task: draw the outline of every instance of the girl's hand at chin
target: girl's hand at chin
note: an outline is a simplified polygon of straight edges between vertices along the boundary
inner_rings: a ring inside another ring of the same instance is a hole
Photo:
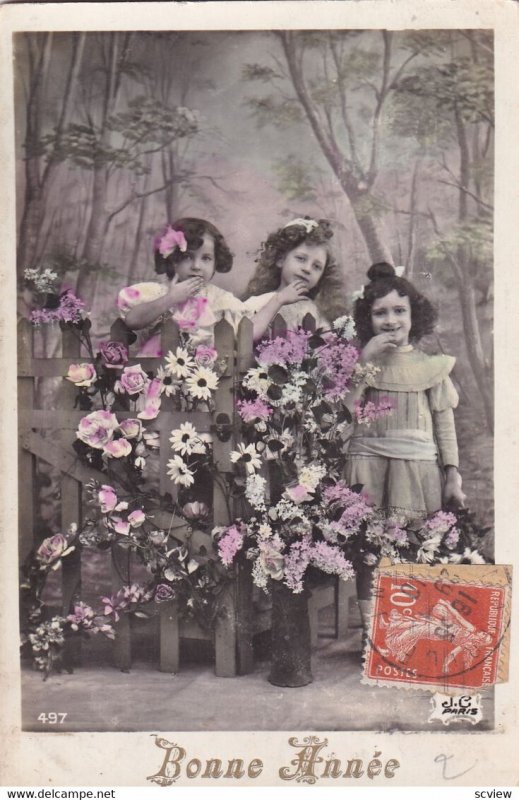
[[[204,282],[202,278],[198,277],[193,277],[181,282],[172,282],[169,291],[169,298],[172,303],[178,304],[184,302],[198,293],[202,289]]]
[[[307,297],[308,291],[307,284],[302,280],[294,280],[282,289],[278,291],[278,297],[282,305],[291,304]]]
[[[364,363],[374,360],[388,353],[393,351],[397,348],[392,333],[385,332],[372,337],[362,350],[360,360]]]

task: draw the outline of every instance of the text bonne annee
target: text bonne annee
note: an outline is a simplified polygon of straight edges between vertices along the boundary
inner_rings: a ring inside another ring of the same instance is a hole
[[[288,765],[281,766],[278,771],[280,779],[312,784],[321,779],[353,778],[358,779],[364,776],[372,780],[376,778],[391,779],[401,764],[395,758],[383,759],[380,751],[375,750],[372,758],[368,761],[358,757],[342,760],[334,755],[324,756],[321,751],[329,744],[327,739],[320,740],[314,736],[309,736],[300,741],[293,736],[288,739],[289,746],[297,749]],[[156,745],[166,751],[159,771],[147,779],[162,785],[170,785],[183,777],[190,779],[256,779],[262,774],[264,765],[261,759],[255,757],[248,762],[240,758],[225,759],[213,758],[205,760],[195,757],[188,757],[187,751],[178,744],[156,737]]]

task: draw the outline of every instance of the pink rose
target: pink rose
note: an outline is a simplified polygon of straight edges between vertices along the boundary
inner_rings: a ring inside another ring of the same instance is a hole
[[[59,559],[69,551],[73,551],[73,547],[69,549],[67,538],[61,534],[56,534],[54,536],[44,539],[36,552],[36,557],[38,561],[45,565],[49,565],[53,562]]]
[[[142,432],[142,423],[137,419],[127,419],[122,421],[119,426],[125,438],[128,439],[139,438]]]
[[[161,405],[161,396],[162,380],[155,378],[148,384],[144,402],[144,409],[137,414],[138,418],[146,420],[155,419],[158,415]]]
[[[115,386],[117,392],[125,392],[130,395],[140,394],[146,390],[150,382],[150,380],[140,365],[140,364],[124,368],[121,375]]]
[[[124,535],[128,535],[130,531],[130,525],[128,521],[121,518],[122,517],[114,516],[111,519],[111,524],[115,532]]]
[[[99,346],[100,353],[104,366],[110,369],[121,369],[128,360],[128,348],[123,344],[116,341],[107,341],[105,342],[101,342]]]
[[[195,361],[200,365],[205,366],[209,366],[216,361],[218,354],[216,349],[210,346],[205,345],[201,345],[196,348],[195,355]]]
[[[132,527],[136,528],[141,526],[145,520],[146,517],[142,509],[137,509],[130,513],[128,517],[128,521]]]
[[[208,515],[209,511],[208,507],[205,503],[197,501],[187,503],[183,506],[182,511],[185,517],[190,520],[194,520],[206,518]]]
[[[304,502],[309,501],[313,499],[313,495],[309,493],[306,487],[300,484],[286,488],[286,492],[292,501],[297,504]]]
[[[154,599],[156,603],[168,601],[174,598],[174,592],[172,588],[166,584],[159,584],[155,590],[155,594]]]
[[[119,425],[116,415],[108,411],[100,410],[89,414],[80,421],[76,434],[77,438],[94,449],[102,449],[112,438],[115,430]]]
[[[98,493],[98,499],[101,511],[104,515],[114,510],[117,505],[118,500],[114,488],[108,485],[103,485]]]
[[[130,444],[125,438],[120,438],[118,439],[113,439],[107,443],[103,449],[103,452],[110,457],[121,458],[130,454],[132,449]]]
[[[264,571],[274,580],[282,580],[283,576],[284,556],[270,544],[266,543],[262,543],[259,559]]]
[[[66,378],[66,379],[78,386],[90,387],[97,378],[96,370],[93,364],[89,363],[83,363],[79,364],[70,364]]]

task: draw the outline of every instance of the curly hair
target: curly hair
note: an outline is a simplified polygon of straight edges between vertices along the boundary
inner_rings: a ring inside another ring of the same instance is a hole
[[[346,297],[341,268],[336,261],[330,245],[333,234],[329,220],[321,219],[309,232],[304,224],[292,224],[281,228],[270,234],[260,248],[255,273],[249,282],[244,294],[244,299],[277,290],[280,284],[280,275],[279,262],[291,251],[303,243],[324,246],[327,252],[325,268],[317,286],[310,291],[308,296],[315,301],[319,308],[326,317],[332,320],[346,312]],[[310,220],[306,215],[303,219]]]
[[[173,222],[171,226],[174,230],[183,232],[187,242],[187,249],[192,252],[202,246],[204,233],[209,235],[214,239],[215,257],[215,271],[223,273],[230,271],[233,263],[233,256],[222,234],[213,224],[203,219],[186,217]],[[164,258],[156,248],[154,253],[155,263],[155,273],[160,274],[166,274],[170,280],[175,276],[175,266],[184,259],[186,254],[177,247],[171,254]],[[158,235],[166,232],[168,226]]]
[[[400,297],[409,297],[411,313],[411,327],[409,338],[414,341],[418,341],[424,336],[432,332],[437,319],[437,311],[430,301],[415,288],[407,279],[397,276],[393,267],[386,262],[380,262],[371,266],[367,273],[370,282],[364,286],[363,297],[357,299],[354,308],[354,318],[358,337],[363,346],[374,336],[371,317],[372,306],[376,300],[384,297],[392,291],[396,291]]]

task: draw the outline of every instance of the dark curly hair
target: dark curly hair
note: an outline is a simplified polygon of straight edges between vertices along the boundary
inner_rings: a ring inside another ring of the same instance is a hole
[[[233,263],[233,256],[222,234],[213,224],[203,219],[185,217],[174,222],[170,225],[174,230],[183,232],[187,241],[188,251],[194,251],[202,246],[204,233],[209,235],[214,239],[215,257],[215,271],[224,273],[230,271]],[[166,257],[162,256],[155,245],[154,252],[156,274],[166,274],[171,281],[175,274],[175,266],[185,258],[186,254],[177,247],[171,254]],[[157,236],[156,241],[166,232],[168,225]]]
[[[392,291],[396,291],[400,296],[409,298],[411,313],[411,328],[409,338],[414,341],[418,341],[424,336],[432,332],[437,319],[437,311],[428,299],[419,292],[407,279],[397,276],[393,266],[385,262],[380,262],[371,266],[367,273],[369,281],[364,287],[363,297],[356,300],[354,308],[354,318],[358,337],[363,346],[373,337],[371,314],[373,304],[376,300],[384,297]]]
[[[330,222],[325,219],[320,219],[317,226],[308,231],[303,224],[291,224],[286,227],[282,227],[270,234],[260,248],[256,270],[244,293],[244,299],[277,290],[280,284],[280,270],[278,264],[288,253],[303,243],[324,246],[327,252],[325,268],[318,284],[308,293],[308,297],[314,300],[325,316],[332,320],[346,312],[346,294],[341,269],[337,263],[331,248],[333,233]],[[301,219],[310,220],[310,217],[306,216]]]

